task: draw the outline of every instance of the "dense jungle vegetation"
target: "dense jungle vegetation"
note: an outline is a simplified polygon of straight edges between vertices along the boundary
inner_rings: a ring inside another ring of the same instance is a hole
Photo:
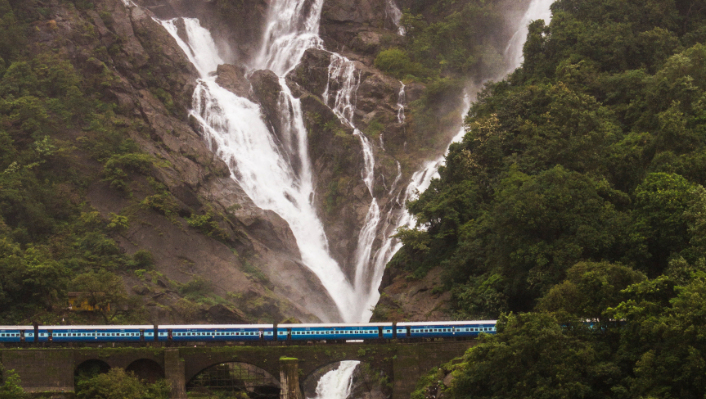
[[[468,132],[462,143],[453,146],[438,180],[409,207],[426,229],[401,231],[405,246],[389,267],[405,268],[418,277],[439,264],[446,273],[444,290],[451,291],[457,318],[500,318],[497,336],[483,338],[459,363],[446,365],[423,380],[414,398],[444,393],[445,398],[701,398],[706,394],[706,319],[706,173],[706,2],[673,0],[561,0],[554,3],[552,24],[534,21],[524,50],[525,64],[504,81],[487,85],[467,117]],[[448,388],[440,381],[450,371],[456,376]]]
[[[36,321],[46,323],[59,322],[68,290],[88,293],[87,301],[103,310],[97,321],[108,323],[145,319],[140,306],[133,306],[129,312],[124,312],[133,300],[127,293],[120,274],[151,269],[153,261],[151,253],[143,251],[129,257],[121,251],[113,236],[128,226],[130,216],[113,214],[108,220],[86,204],[86,192],[90,182],[103,180],[129,197],[129,185],[139,176],[144,176],[161,163],[140,151],[124,132],[130,125],[116,116],[116,104],[106,100],[105,92],[114,82],[115,76],[102,61],[108,50],[103,48],[80,69],[75,68],[64,52],[28,40],[28,35],[38,22],[47,20],[46,10],[33,1],[16,1],[0,0],[0,276],[0,325]],[[95,39],[95,32],[87,25],[80,38],[70,38],[84,44]],[[158,194],[165,190],[152,181]],[[104,303],[113,303],[112,311],[108,311]],[[76,1],[76,7],[85,7],[84,3]]]
[[[401,44],[385,48],[376,55],[375,67],[407,83],[419,82],[425,85],[424,95],[418,100],[411,103],[408,122],[411,141],[418,143],[433,154],[448,145],[447,137],[433,135],[428,132],[455,129],[457,122],[454,118],[460,111],[453,106],[462,95],[465,82],[469,77],[478,82],[496,76],[497,71],[506,68],[503,53],[511,34],[503,15],[508,11],[509,3],[496,0],[483,1],[471,0],[436,0],[432,1],[412,1],[409,7],[404,7],[401,23],[406,33]],[[513,6],[519,7],[527,1],[514,2]]]

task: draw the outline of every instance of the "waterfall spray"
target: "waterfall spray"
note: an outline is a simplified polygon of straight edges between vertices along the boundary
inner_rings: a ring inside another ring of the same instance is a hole
[[[342,361],[337,369],[330,371],[322,376],[316,389],[316,396],[308,399],[345,399],[350,396],[353,386],[353,375],[360,362],[358,361]]]

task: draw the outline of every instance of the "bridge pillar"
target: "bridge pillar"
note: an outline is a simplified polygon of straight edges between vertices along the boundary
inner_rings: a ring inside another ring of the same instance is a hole
[[[303,399],[299,382],[299,361],[295,358],[282,357],[280,360],[280,380],[281,390],[280,399]]]
[[[171,386],[171,392],[170,399],[187,399],[186,391],[185,370],[185,362],[180,358],[179,349],[166,349],[164,353],[164,367],[165,377]]]

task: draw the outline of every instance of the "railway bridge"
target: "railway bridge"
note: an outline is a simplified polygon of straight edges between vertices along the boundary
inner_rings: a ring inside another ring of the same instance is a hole
[[[368,365],[376,373],[386,376],[392,385],[393,399],[409,398],[419,378],[433,368],[463,354],[475,341],[445,341],[439,340],[423,342],[356,343],[304,345],[262,345],[254,346],[240,345],[218,346],[196,345],[176,347],[162,346],[158,343],[140,346],[102,347],[46,347],[0,348],[0,360],[5,370],[14,370],[20,377],[25,391],[33,393],[51,393],[53,398],[72,398],[75,387],[75,378],[79,370],[88,366],[98,367],[104,370],[116,367],[127,369],[146,379],[165,378],[171,385],[173,399],[186,399],[187,386],[193,386],[194,382],[203,380],[202,376],[205,371],[231,364],[243,365],[242,369],[271,381],[279,390],[282,399],[299,399],[303,397],[301,388],[304,382],[328,366],[341,361],[356,360]]]

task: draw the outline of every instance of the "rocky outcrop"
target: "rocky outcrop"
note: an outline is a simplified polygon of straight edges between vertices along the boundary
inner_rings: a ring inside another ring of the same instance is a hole
[[[225,65],[219,65],[216,72],[217,76],[216,83],[222,87],[232,92],[240,97],[251,98],[251,94],[252,88],[250,83],[246,76],[246,67],[239,65],[223,64]]]
[[[367,65],[372,65],[372,56],[378,52],[384,39],[389,42],[401,41],[401,39],[396,33],[397,29],[388,10],[386,0],[337,0],[324,2],[321,35],[325,42],[327,48],[339,52],[353,52],[365,58]]]
[[[392,268],[386,269],[380,289],[381,297],[373,312],[373,321],[435,321],[451,319],[451,293],[447,291],[442,293],[436,292],[434,288],[441,288],[441,279],[442,269],[438,266],[420,279],[411,279],[409,273]]]

